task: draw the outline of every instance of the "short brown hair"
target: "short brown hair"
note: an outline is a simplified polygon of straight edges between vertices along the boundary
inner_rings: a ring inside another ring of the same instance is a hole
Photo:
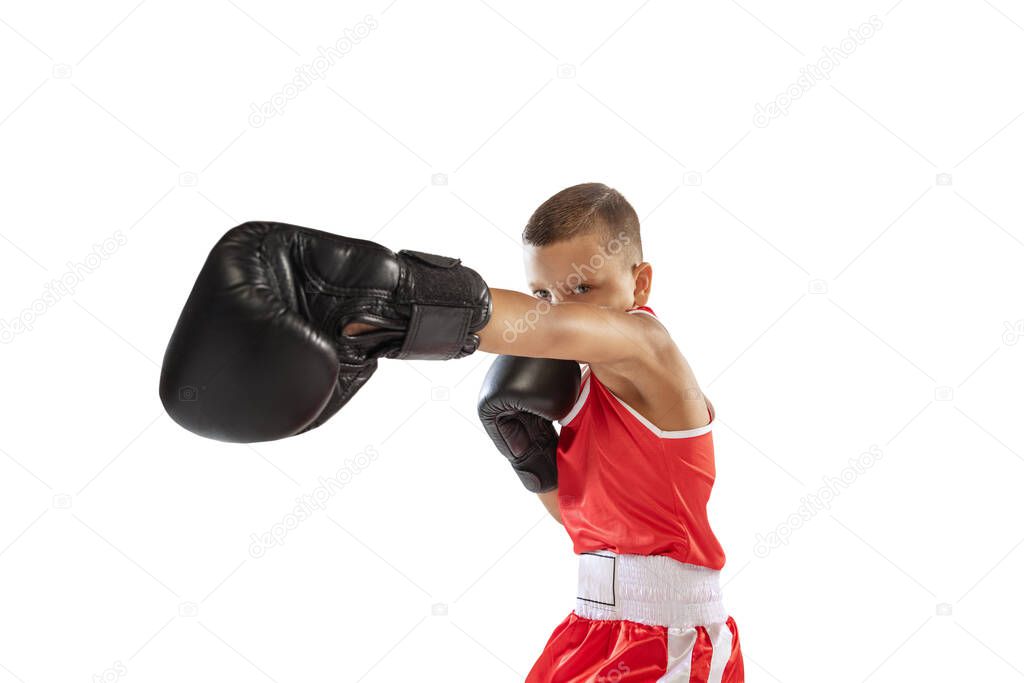
[[[569,187],[555,194],[539,206],[530,218],[522,234],[523,243],[533,246],[544,246],[566,240],[581,235],[603,232],[610,239],[616,239],[621,233],[630,250],[624,250],[639,262],[643,259],[639,220],[634,209],[620,192],[601,183],[585,183]]]

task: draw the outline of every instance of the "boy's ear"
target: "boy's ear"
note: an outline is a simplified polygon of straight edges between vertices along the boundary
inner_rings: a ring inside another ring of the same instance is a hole
[[[651,263],[645,262],[641,262],[633,267],[635,284],[634,295],[634,306],[645,306],[649,300],[653,274]]]

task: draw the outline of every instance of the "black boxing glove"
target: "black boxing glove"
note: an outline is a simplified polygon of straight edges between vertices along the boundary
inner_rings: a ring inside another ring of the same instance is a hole
[[[473,354],[480,342],[477,333],[491,318],[490,290],[478,274],[454,259],[411,251],[395,253],[375,243],[274,222],[248,222],[227,232],[212,249],[185,305],[166,350],[160,381],[160,396],[166,411],[178,424],[201,436],[231,442],[254,442],[284,438],[319,426],[350,400],[376,370],[378,358],[449,359]],[[342,334],[349,322],[371,323],[376,330],[358,337]]]
[[[577,399],[581,381],[580,365],[575,361],[506,356],[497,358],[486,376],[478,402],[478,415],[486,431],[501,453],[509,460],[525,487],[536,494],[557,488],[556,452],[558,436],[553,423],[568,414]]]

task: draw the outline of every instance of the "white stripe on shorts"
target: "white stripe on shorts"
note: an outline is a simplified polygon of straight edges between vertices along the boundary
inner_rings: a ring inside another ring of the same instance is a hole
[[[666,673],[657,679],[656,683],[690,683],[692,655],[697,636],[696,628],[668,628],[667,638],[668,658]]]
[[[732,651],[732,633],[726,623],[716,623],[706,627],[712,644],[712,658],[708,683],[721,683],[724,671]]]
[[[667,634],[668,659],[666,673],[657,679],[656,683],[691,683],[692,677],[693,650],[699,633],[696,628],[669,628]],[[709,676],[705,679],[701,679],[699,683],[721,683],[732,651],[732,633],[727,623],[721,622],[704,627],[708,634],[712,650]]]

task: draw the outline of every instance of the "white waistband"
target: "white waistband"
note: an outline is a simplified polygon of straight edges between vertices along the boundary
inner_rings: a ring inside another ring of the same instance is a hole
[[[579,583],[575,612],[581,617],[602,620],[628,620],[645,624],[672,627],[691,627],[724,622],[728,618],[721,599],[719,571],[680,562],[666,556],[619,555],[605,550],[579,554]]]

